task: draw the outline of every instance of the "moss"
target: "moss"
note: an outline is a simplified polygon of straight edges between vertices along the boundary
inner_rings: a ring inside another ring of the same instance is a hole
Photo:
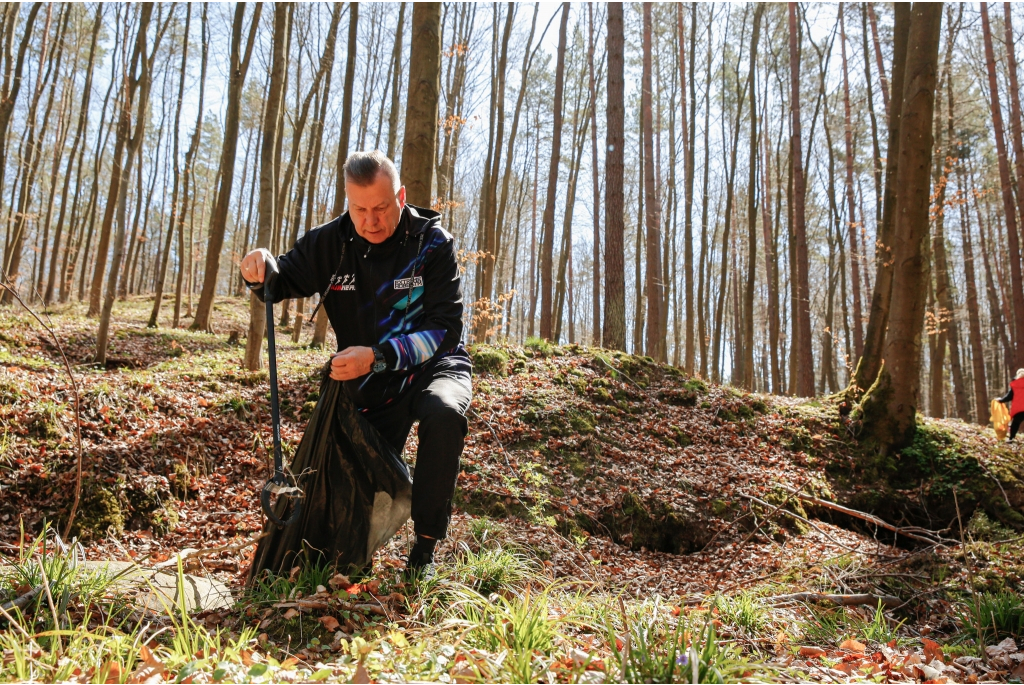
[[[557,347],[548,341],[537,337],[528,337],[524,344],[524,348],[534,353],[534,356],[549,357],[554,356],[559,353]]]
[[[172,470],[168,477],[170,484],[170,489],[174,496],[183,500],[187,498],[192,477],[186,464],[180,461],[175,461],[172,466]]]
[[[81,499],[72,528],[72,533],[83,540],[102,539],[108,535],[108,531],[116,537],[120,537],[124,530],[125,523],[124,512],[115,489],[93,479],[83,480]]]
[[[1014,532],[1006,527],[994,522],[981,510],[977,510],[971,518],[966,527],[967,531],[973,539],[985,541],[1003,540],[1011,538],[1015,536]]]
[[[486,380],[481,380],[476,383],[474,388],[477,393],[483,394],[487,394],[491,392],[492,388],[490,384]]]
[[[698,396],[696,392],[684,387],[685,388],[668,388],[663,390],[658,393],[658,399],[667,404],[677,406],[692,407],[696,405]]]
[[[507,367],[509,360],[509,356],[503,351],[490,345],[478,344],[470,347],[469,350],[475,371],[479,373],[491,373],[496,375],[505,376],[507,373]]]
[[[636,550],[641,548],[676,554],[695,552],[704,547],[709,539],[707,523],[693,520],[665,503],[654,499],[642,500],[633,492],[625,492],[616,504],[601,511],[596,520],[585,519],[585,527],[589,532],[597,534],[610,534],[615,541]]]

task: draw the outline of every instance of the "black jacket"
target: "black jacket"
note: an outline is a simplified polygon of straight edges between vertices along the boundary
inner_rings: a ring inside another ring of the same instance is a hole
[[[439,213],[406,204],[394,234],[382,243],[373,245],[358,235],[347,212],[301,237],[292,249],[277,258],[280,274],[267,284],[274,302],[320,294],[341,350],[351,346],[377,346],[384,354],[388,370],[379,374],[372,373],[345,383],[360,410],[376,409],[395,401],[430,362],[452,354],[468,356],[461,343],[463,313],[460,272],[455,255],[452,236],[439,225]],[[263,287],[253,290],[263,300]]]

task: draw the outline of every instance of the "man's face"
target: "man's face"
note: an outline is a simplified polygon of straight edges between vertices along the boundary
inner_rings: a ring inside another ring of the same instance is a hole
[[[357,234],[372,244],[378,244],[388,239],[396,230],[405,202],[406,192],[404,186],[400,187],[396,193],[393,189],[392,184],[386,174],[379,173],[372,185],[362,186],[346,181],[345,185],[350,217],[354,224]]]

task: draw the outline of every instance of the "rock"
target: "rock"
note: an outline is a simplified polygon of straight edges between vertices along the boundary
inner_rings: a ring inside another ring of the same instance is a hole
[[[164,613],[179,605],[178,576],[176,568],[155,569],[142,567],[131,562],[109,561],[86,561],[85,567],[107,575],[114,579],[114,585],[125,591],[137,593],[135,602],[139,607],[158,613]],[[227,586],[218,580],[184,573],[183,599],[186,611],[190,613],[230,608],[235,603]]]

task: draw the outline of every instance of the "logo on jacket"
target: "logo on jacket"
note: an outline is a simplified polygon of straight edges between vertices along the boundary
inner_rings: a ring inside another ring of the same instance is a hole
[[[330,290],[337,291],[355,291],[355,278],[354,274],[348,274],[346,275],[335,275],[331,277],[330,284]]]
[[[423,280],[421,276],[417,276],[412,278],[398,279],[394,281],[394,290],[407,290],[411,288],[423,287]]]

